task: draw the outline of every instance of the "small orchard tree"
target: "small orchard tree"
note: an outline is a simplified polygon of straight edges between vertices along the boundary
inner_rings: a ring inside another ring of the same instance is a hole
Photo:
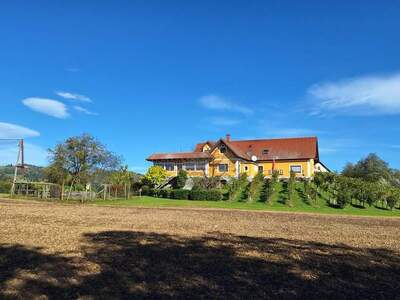
[[[290,172],[290,176],[288,184],[288,202],[289,206],[293,206],[293,202],[295,194],[296,175],[294,172]]]
[[[159,185],[164,182],[167,178],[167,173],[165,169],[159,166],[151,166],[146,173],[143,178],[143,183],[152,187],[154,187]]]
[[[184,170],[179,170],[178,174],[177,175],[176,181],[176,185],[178,189],[182,189],[185,185],[188,178],[187,172]]]

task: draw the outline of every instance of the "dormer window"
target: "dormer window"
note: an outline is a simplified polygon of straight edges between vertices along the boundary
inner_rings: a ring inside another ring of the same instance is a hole
[[[221,145],[220,150],[221,153],[226,153],[227,150],[225,145]]]
[[[263,155],[268,155],[269,153],[269,149],[263,149],[262,152]]]

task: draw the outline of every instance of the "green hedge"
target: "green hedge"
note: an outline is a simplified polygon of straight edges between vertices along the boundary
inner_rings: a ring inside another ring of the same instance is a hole
[[[190,192],[190,200],[203,200],[214,201],[218,201],[222,200],[223,196],[221,191],[217,189],[205,190],[207,189],[195,189]]]
[[[172,193],[172,190],[170,189],[163,189],[159,191],[159,196],[163,198],[170,198]]]
[[[174,189],[176,190],[172,190],[170,194],[170,198],[175,199],[185,200],[189,199],[189,197],[190,191],[188,190],[178,189]]]

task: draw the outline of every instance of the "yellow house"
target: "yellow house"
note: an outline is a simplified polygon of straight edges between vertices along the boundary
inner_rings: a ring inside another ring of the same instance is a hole
[[[248,140],[231,140],[229,133],[225,139],[221,139],[217,141],[209,141],[197,144],[193,152],[164,153],[155,153],[146,159],[152,162],[156,165],[162,166],[168,173],[171,177],[176,176],[179,170],[186,170],[191,177],[208,176],[237,177],[242,173],[247,173],[249,177],[254,177],[258,172],[262,172],[266,177],[271,176],[273,171],[277,171],[280,177],[285,178],[289,177],[291,172],[295,173],[299,177],[309,178],[313,176],[315,172],[322,171],[321,166],[322,164],[319,159],[318,145],[318,141],[316,137],[270,139]]]

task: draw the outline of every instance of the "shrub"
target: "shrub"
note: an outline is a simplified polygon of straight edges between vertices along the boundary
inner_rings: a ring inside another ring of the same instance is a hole
[[[151,189],[149,186],[145,185],[144,184],[141,188],[141,195],[147,196],[147,194],[148,196]]]
[[[198,188],[196,188],[191,190],[189,198],[191,199],[189,200],[206,200],[207,196],[207,190]]]
[[[188,176],[186,171],[184,170],[180,170],[177,175],[176,180],[176,187],[177,189],[181,189],[185,186]]]
[[[171,194],[172,190],[168,189],[163,189],[159,191],[159,196],[163,198],[170,198],[171,196]]]
[[[185,200],[189,199],[190,190],[189,192],[189,190],[177,189],[176,189],[171,191],[171,196],[169,196],[173,199],[178,199]]]
[[[7,181],[1,181],[0,184],[0,193],[9,193],[11,189],[12,183]]]
[[[223,196],[221,190],[217,189],[212,189],[208,190],[204,189],[193,189],[190,193],[190,198],[191,200],[214,201],[218,201],[222,200]]]
[[[221,191],[217,189],[212,189],[207,191],[207,195],[206,200],[213,201],[218,201],[222,200],[222,196],[223,196]]]

